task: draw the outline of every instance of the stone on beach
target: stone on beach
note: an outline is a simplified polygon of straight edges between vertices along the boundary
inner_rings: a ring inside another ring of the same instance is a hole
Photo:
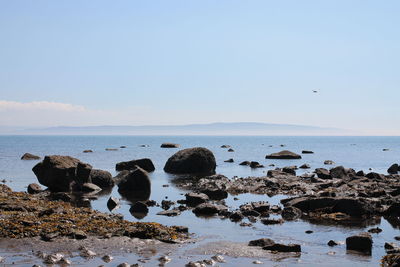
[[[203,175],[215,174],[216,164],[215,158],[212,152],[205,148],[199,147],[194,148],[190,148],[179,151],[169,158],[164,167],[164,171],[168,173],[179,174],[205,174]]]

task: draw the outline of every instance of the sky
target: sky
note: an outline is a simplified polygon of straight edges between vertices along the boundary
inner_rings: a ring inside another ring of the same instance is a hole
[[[220,122],[258,122],[309,125],[357,130],[372,134],[400,135],[400,51],[400,1],[340,0],[331,1],[291,0],[276,1],[260,0],[245,1],[227,0],[112,1],[90,0],[82,1],[60,0],[36,1],[1,0],[0,8],[0,126],[25,126],[29,127],[115,125],[167,125]]]

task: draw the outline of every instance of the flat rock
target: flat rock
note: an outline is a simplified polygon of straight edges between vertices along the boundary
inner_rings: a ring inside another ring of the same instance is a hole
[[[267,250],[279,252],[301,252],[301,246],[298,244],[288,244],[288,245],[276,243],[275,244],[263,247],[264,250]]]
[[[148,172],[153,172],[155,169],[153,162],[148,158],[142,158],[144,159],[140,159],[123,162],[120,162],[116,164],[116,169],[117,171],[128,170],[134,170],[137,166],[147,171]]]
[[[38,160],[42,158],[39,156],[28,153],[25,153],[21,158],[21,160]]]
[[[268,159],[301,159],[301,156],[293,152],[286,150],[284,150],[282,151],[268,155],[264,158]]]

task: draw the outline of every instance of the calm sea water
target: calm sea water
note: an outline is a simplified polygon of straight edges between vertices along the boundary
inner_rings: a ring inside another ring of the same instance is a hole
[[[166,198],[175,201],[184,198],[184,191],[178,189],[169,182],[174,177],[163,172],[163,167],[168,158],[180,149],[199,146],[205,147],[213,151],[217,161],[217,172],[230,178],[234,176],[244,177],[265,175],[268,168],[251,170],[249,167],[237,165],[243,160],[257,161],[266,166],[273,163],[278,167],[308,163],[312,168],[323,167],[323,160],[333,160],[338,165],[366,171],[370,168],[377,172],[386,173],[387,168],[392,164],[400,161],[400,137],[285,137],[201,136],[0,136],[0,180],[6,179],[9,186],[15,191],[25,191],[27,184],[38,181],[31,170],[38,161],[23,161],[19,158],[26,152],[42,156],[55,154],[72,156],[90,164],[95,168],[106,170],[116,175],[115,166],[116,162],[148,157],[155,163],[156,171],[151,173],[152,193],[150,198],[159,202]],[[315,225],[304,221],[288,222],[281,225],[268,226],[257,223],[252,227],[241,227],[235,223],[217,218],[196,218],[191,211],[185,211],[180,216],[171,218],[155,215],[162,209],[154,206],[142,221],[154,221],[169,225],[184,225],[189,226],[190,231],[204,240],[186,248],[189,249],[210,242],[222,240],[237,242],[247,242],[254,239],[266,237],[283,242],[301,243],[303,252],[300,258],[288,258],[272,263],[281,266],[301,265],[308,266],[312,265],[325,266],[341,264],[345,265],[376,266],[385,252],[383,246],[385,242],[395,242],[393,237],[400,234],[399,230],[392,228],[384,219],[377,225],[385,230],[374,238],[373,254],[369,257],[346,254],[345,246],[330,248],[325,244],[330,240],[344,240],[348,236],[365,230],[368,228]],[[246,202],[264,200],[274,204],[286,196],[269,197],[249,194],[238,195],[239,201],[234,201],[231,195],[226,201],[230,207],[235,208]],[[315,154],[304,154],[302,160],[266,160],[265,155],[285,149],[299,153],[303,150],[313,150]],[[92,201],[92,208],[108,213],[106,202],[110,195]],[[129,212],[129,203],[123,202],[121,208],[115,211],[124,215],[126,220],[137,221]],[[237,266],[247,266],[253,259],[228,257],[228,262]],[[164,149],[159,147],[164,141],[181,144],[179,149]],[[182,266],[185,261],[173,260],[168,266]],[[125,256],[123,261],[136,262],[136,255]],[[225,144],[231,145],[235,152],[230,152],[219,147]],[[127,147],[116,151],[105,151],[105,148],[117,148],[121,146]],[[111,195],[120,198],[118,191],[112,190]],[[236,163],[224,163],[228,158],[233,158]],[[77,264],[90,266],[91,264],[76,260]],[[305,230],[314,230],[312,235],[305,234]],[[94,153],[82,153],[86,149],[92,149]],[[193,255],[191,260],[201,259],[200,256]],[[144,144],[149,147],[139,147]],[[169,187],[162,186],[170,183]]]

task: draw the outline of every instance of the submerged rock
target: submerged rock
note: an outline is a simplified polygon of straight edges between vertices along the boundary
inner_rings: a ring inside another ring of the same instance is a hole
[[[190,148],[179,151],[169,158],[164,167],[164,171],[168,173],[181,174],[215,174],[216,164],[215,158],[212,152],[205,148],[199,147],[194,148]]]
[[[25,153],[21,158],[21,160],[38,160],[42,158],[39,156],[28,153]]]
[[[194,209],[193,208],[193,213],[195,213],[197,215],[211,215],[216,214],[223,211],[229,209],[225,206],[221,205],[217,205],[209,203],[203,203],[199,205]]]
[[[307,150],[303,150],[302,153],[303,154],[312,154],[315,152]]]
[[[279,252],[301,252],[301,246],[298,244],[290,244],[286,245],[284,244],[274,243],[274,244],[263,247],[264,250],[267,250]]]
[[[293,152],[286,150],[284,150],[282,151],[268,155],[264,158],[268,159],[301,159],[301,156]]]
[[[153,162],[148,158],[142,158],[144,159],[133,160],[124,162],[120,162],[116,164],[116,169],[117,171],[128,170],[132,170],[136,168],[137,166],[147,171],[148,172],[153,172],[155,169]]]
[[[231,158],[229,159],[224,161],[224,162],[229,163],[233,163],[234,161],[235,160]]]
[[[263,239],[259,239],[250,241],[248,245],[251,246],[257,246],[262,247],[271,246],[275,244],[275,243],[272,239],[266,238],[261,238]]]
[[[180,146],[179,144],[169,143],[162,143],[161,146],[161,148],[179,148]]]
[[[186,196],[186,203],[191,206],[195,206],[202,203],[206,202],[210,199],[209,198],[206,194],[202,193],[188,193],[184,196]]]

